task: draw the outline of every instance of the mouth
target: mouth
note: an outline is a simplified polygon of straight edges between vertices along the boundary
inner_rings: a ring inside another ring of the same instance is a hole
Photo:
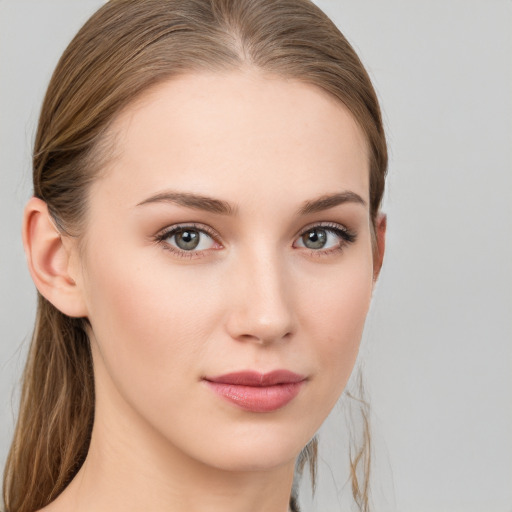
[[[299,393],[303,384],[307,380],[305,376],[286,370],[277,370],[267,373],[260,373],[252,371],[236,372],[213,377],[207,377],[203,379],[210,389],[222,398],[242,409],[252,412],[271,412],[282,408],[294,399]]]

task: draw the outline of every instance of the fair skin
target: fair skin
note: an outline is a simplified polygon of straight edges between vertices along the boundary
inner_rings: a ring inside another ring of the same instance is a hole
[[[115,123],[117,155],[92,185],[82,249],[55,230],[43,202],[32,198],[25,211],[24,240],[31,273],[40,292],[67,315],[89,318],[96,387],[95,421],[88,458],[71,484],[45,511],[260,512],[287,512],[296,456],[316,432],[339,397],[352,371],[384,246],[385,219],[376,226],[380,257],[374,259],[371,241],[368,158],[365,137],[345,107],[315,87],[292,80],[265,76],[253,70],[241,72],[187,75],[159,85],[126,109]],[[303,377],[292,400],[270,411],[250,411],[212,391],[208,378],[248,369],[262,374],[284,368]],[[207,211],[170,193],[203,195],[230,204],[228,211]],[[333,201],[305,209],[306,204],[335,194]],[[177,225],[189,227],[184,235],[168,232]]]

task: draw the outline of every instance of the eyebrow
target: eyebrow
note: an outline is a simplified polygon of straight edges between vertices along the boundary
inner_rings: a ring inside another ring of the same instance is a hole
[[[192,193],[182,192],[170,192],[163,192],[150,197],[136,205],[139,206],[154,203],[172,203],[194,209],[201,210],[213,213],[227,215],[235,215],[238,209],[226,201],[213,198]]]
[[[190,208],[223,215],[236,215],[238,211],[237,207],[226,201],[193,193],[167,191],[152,196],[137,204],[139,206],[155,203],[171,203]],[[326,210],[345,203],[354,203],[366,206],[365,200],[359,195],[350,191],[343,191],[345,192],[324,195],[316,199],[304,202],[298,211],[298,215],[306,215]]]
[[[301,216],[326,210],[345,203],[354,203],[366,206],[365,200],[359,195],[350,191],[344,191],[344,192],[325,195],[313,200],[305,202],[298,212]]]

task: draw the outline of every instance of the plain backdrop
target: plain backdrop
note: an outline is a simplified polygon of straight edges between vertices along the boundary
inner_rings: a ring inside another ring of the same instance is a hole
[[[511,0],[324,0],[319,2],[355,47],[369,71],[381,100],[390,147],[390,173],[384,207],[388,215],[389,234],[385,265],[376,290],[360,355],[373,412],[375,469],[373,479],[375,512],[512,512],[512,4]],[[52,71],[63,49],[88,16],[104,2],[97,0],[0,0],[0,466],[4,462],[13,428],[19,380],[34,319],[35,291],[25,266],[20,234],[22,208],[31,193],[30,155],[41,101]],[[313,499],[306,482],[302,489],[305,511],[334,512],[344,507],[351,488],[346,483],[345,430],[342,407],[337,407],[320,433],[320,471],[317,495]]]

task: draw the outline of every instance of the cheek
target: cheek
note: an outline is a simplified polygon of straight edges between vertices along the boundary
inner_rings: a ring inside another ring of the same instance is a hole
[[[332,278],[321,281],[321,287],[311,284],[309,296],[310,300],[304,302],[306,331],[312,334],[314,342],[309,348],[312,352],[311,356],[316,359],[317,377],[322,380],[323,393],[329,398],[328,402],[333,405],[343,390],[355,364],[373,289],[372,268],[372,260],[364,255],[353,260],[354,264],[346,265],[333,274]]]
[[[207,307],[204,315],[199,316],[195,293],[186,293],[188,283],[178,273],[164,272],[148,262],[123,260],[120,266],[117,255],[104,255],[101,261],[90,267],[88,297],[90,317],[97,346],[110,375],[120,388],[126,388],[127,394],[132,394],[135,390],[139,393],[154,393],[154,389],[177,389],[174,370],[184,371],[193,370],[191,363],[200,359],[204,347],[202,342],[207,336]],[[129,386],[136,381],[137,386]]]
[[[121,261],[118,253],[106,253],[89,268],[87,279],[90,284],[87,291],[90,318],[102,353],[111,354],[116,364],[123,367],[121,371],[130,371],[129,365],[136,365],[135,372],[149,367],[153,375],[164,374],[169,380],[169,370],[177,366],[186,369],[206,357],[209,350],[208,343],[213,333],[218,333],[225,303],[232,303],[219,290],[226,290],[226,279],[206,267],[193,273],[165,264],[156,264],[150,259],[129,258],[130,251],[126,251]],[[290,279],[294,290],[293,313],[298,314],[297,339],[299,344],[305,343],[298,353],[310,353],[321,368],[328,369],[340,376],[350,372],[357,353],[372,292],[372,264],[370,247],[362,246],[358,251],[354,250],[337,266],[321,269],[304,266]],[[218,290],[217,293],[204,293],[209,290]]]

